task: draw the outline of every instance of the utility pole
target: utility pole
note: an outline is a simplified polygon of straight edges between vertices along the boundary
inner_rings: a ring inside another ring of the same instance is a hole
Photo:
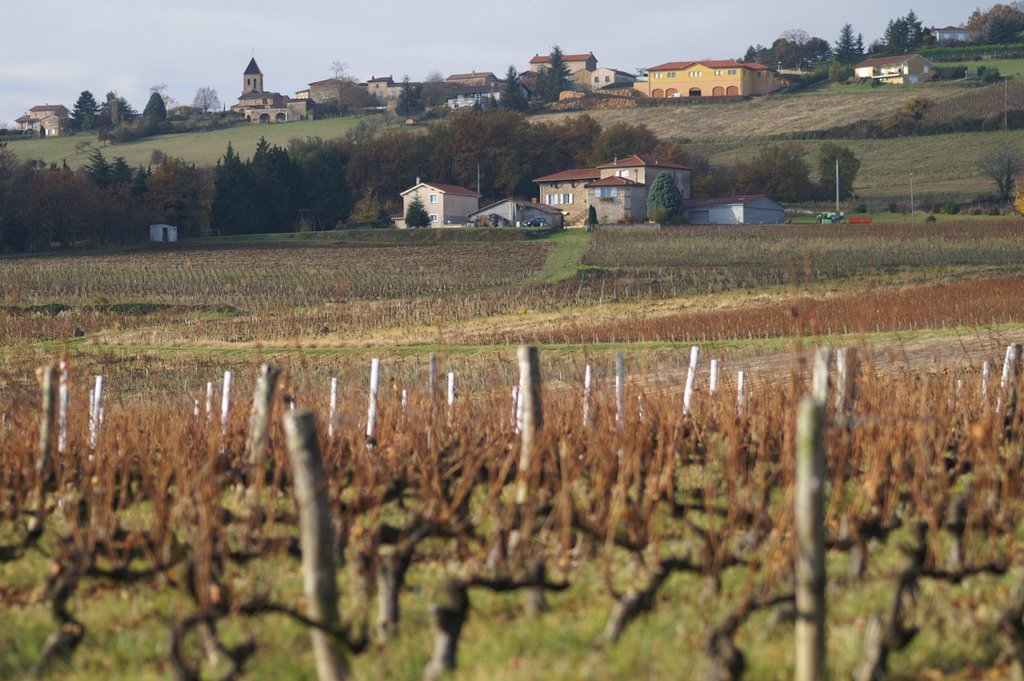
[[[835,210],[838,215],[839,212],[839,201],[840,197],[839,182],[839,161],[838,156],[835,159],[835,177],[836,199],[836,208]]]
[[[911,168],[910,175],[910,198],[911,210],[912,226],[915,222],[914,197],[913,181],[914,173]]]

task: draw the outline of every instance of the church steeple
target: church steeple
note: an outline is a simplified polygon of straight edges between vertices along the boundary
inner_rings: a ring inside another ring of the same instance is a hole
[[[263,92],[263,75],[253,56],[245,70],[243,76],[243,95],[253,92]]]

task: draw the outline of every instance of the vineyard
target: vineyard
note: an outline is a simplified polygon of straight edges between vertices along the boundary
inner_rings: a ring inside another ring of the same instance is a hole
[[[830,679],[989,679],[1024,674],[1023,436],[1021,350],[1024,240],[1016,220],[947,223],[616,230],[524,240],[460,238],[358,243],[214,244],[162,251],[6,259],[0,269],[0,566],[0,678],[120,679],[337,678],[388,679],[787,679],[804,665],[822,663]],[[797,450],[820,456],[820,517],[810,523]]]

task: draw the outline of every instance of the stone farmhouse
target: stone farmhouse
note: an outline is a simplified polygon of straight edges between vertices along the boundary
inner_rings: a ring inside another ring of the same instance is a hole
[[[603,67],[599,68],[597,59],[593,52],[583,54],[575,54],[563,55],[563,62],[568,69],[570,81],[576,89],[582,91],[598,90],[606,87],[627,86],[631,84],[636,80],[636,76],[630,73],[615,69]],[[520,75],[525,85],[532,87],[538,72],[550,64],[550,55],[535,55],[529,62],[530,70]]]
[[[42,137],[57,136],[67,133],[70,113],[64,105],[40,105],[31,108],[28,113],[15,120],[19,130],[32,133]]]
[[[573,169],[537,178],[533,181],[538,184],[541,204],[558,208],[563,212],[565,225],[579,226],[584,223],[590,206],[594,206],[599,224],[641,222],[647,218],[646,206],[649,187],[661,171],[668,172],[685,200],[690,198],[692,168],[659,158],[633,155],[592,168]]]
[[[237,103],[231,107],[231,110],[244,115],[246,119],[254,123],[272,123],[302,120],[309,116],[309,100],[302,98],[290,98],[279,93],[265,91],[263,75],[253,57],[243,73],[243,89]]]

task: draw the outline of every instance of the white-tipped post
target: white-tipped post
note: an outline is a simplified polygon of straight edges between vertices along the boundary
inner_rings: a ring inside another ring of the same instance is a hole
[[[70,404],[70,373],[64,361],[60,362],[60,375],[58,389],[58,436],[57,449],[58,453],[64,453],[67,447],[68,441],[68,423]]]
[[[740,416],[743,414],[745,407],[745,375],[743,370],[737,372],[737,412]]]
[[[377,413],[377,399],[379,388],[380,366],[380,358],[372,358],[371,363],[371,369],[369,387],[369,396],[367,417],[366,434],[369,443],[373,442],[375,438]]]
[[[103,404],[104,378],[102,375],[96,375],[94,388],[90,394],[90,417],[89,421],[90,439],[90,448],[95,449],[97,442],[104,415]]]
[[[226,370],[224,374],[222,389],[221,410],[221,433],[222,437],[226,435],[227,431],[230,414],[231,398],[231,390],[233,375],[232,370]]]
[[[616,371],[615,388],[616,410],[616,423],[620,429],[624,427],[624,382],[625,378],[624,359],[624,354],[621,350],[616,353]]]
[[[692,346],[690,352],[688,368],[684,392],[683,405],[683,412],[685,416],[690,413],[699,359],[700,351],[699,346]]]
[[[588,363],[585,368],[583,402],[583,415],[582,413],[584,427],[588,426],[590,422],[590,402],[592,390],[592,366]]]
[[[338,381],[337,377],[332,377],[330,382],[329,405],[328,432],[328,437],[334,437],[335,433],[335,429],[337,409]]]

